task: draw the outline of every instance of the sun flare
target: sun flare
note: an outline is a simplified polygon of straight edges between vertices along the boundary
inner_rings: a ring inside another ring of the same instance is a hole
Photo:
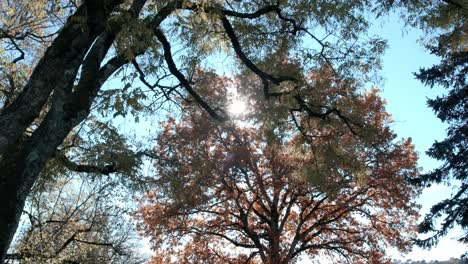
[[[246,113],[247,111],[247,104],[243,98],[241,98],[237,92],[233,92],[229,97],[230,97],[228,109],[230,115],[235,116],[240,116]]]
[[[247,109],[247,105],[245,101],[242,100],[236,96],[231,102],[228,108],[229,113],[234,116],[239,116],[245,113]]]

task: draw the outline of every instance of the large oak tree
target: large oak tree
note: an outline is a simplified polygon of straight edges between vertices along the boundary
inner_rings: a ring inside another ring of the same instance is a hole
[[[309,115],[293,110],[290,116],[286,110],[292,101],[280,103],[276,100],[260,101],[261,82],[251,76],[230,80],[207,73],[196,82],[221,106],[231,103],[226,94],[237,94],[248,106],[246,112],[233,121],[220,123],[214,121],[198,108],[188,107],[181,116],[162,123],[164,130],[159,134],[156,148],[158,179],[153,191],[149,192],[137,215],[142,232],[150,238],[155,254],[151,263],[294,263],[302,253],[312,258],[329,256],[334,262],[365,263],[390,263],[385,255],[388,245],[403,251],[409,250],[418,208],[414,201],[418,189],[407,184],[407,180],[417,176],[416,155],[410,140],[396,141],[389,127],[391,121],[377,90],[363,91],[356,83],[339,81],[328,67],[324,67],[302,78],[305,82],[299,92],[306,101],[319,104],[331,112],[340,109],[339,115]],[[294,67],[294,62],[281,61],[282,69]],[[347,116],[345,123],[340,116]]]

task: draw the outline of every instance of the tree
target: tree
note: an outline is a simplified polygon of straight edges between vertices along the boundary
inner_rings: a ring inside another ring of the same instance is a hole
[[[311,3],[305,0],[283,1],[243,1],[167,0],[161,1],[131,0],[85,0],[78,2],[73,0],[35,1],[2,1],[0,16],[0,71],[1,77],[0,94],[0,199],[4,203],[0,208],[0,261],[4,258],[18,224],[28,194],[48,163],[61,159],[63,168],[83,173],[110,174],[130,170],[140,164],[141,152],[127,145],[120,145],[118,154],[103,150],[103,145],[98,145],[99,153],[106,152],[105,157],[88,155],[82,160],[79,143],[73,140],[80,131],[80,124],[95,121],[97,115],[117,116],[132,112],[138,115],[144,112],[156,115],[155,111],[163,101],[174,101],[179,97],[198,103],[214,118],[221,121],[226,119],[222,111],[208,104],[209,98],[203,98],[193,87],[193,70],[221,53],[230,56],[236,68],[247,68],[262,79],[265,98],[284,96],[292,98],[303,112],[313,113],[308,103],[292,90],[283,94],[278,88],[280,84],[293,83],[300,88],[301,80],[294,78],[298,74],[283,75],[281,69],[270,73],[261,69],[265,66],[259,63],[278,50],[283,38],[289,42],[281,48],[301,56],[305,69],[312,69],[324,63],[331,64],[341,78],[355,77],[364,81],[377,66],[385,43],[377,38],[368,39],[361,36],[368,24],[364,17],[365,10],[374,1],[343,1]],[[114,76],[121,77],[125,87],[112,89],[102,86]],[[144,92],[138,85],[131,85],[137,77],[148,91]],[[102,136],[115,135],[115,131],[108,126]]]
[[[424,186],[430,186],[434,183],[446,183],[450,185],[457,181],[459,186],[450,198],[441,201],[433,206],[420,225],[420,232],[432,234],[431,236],[416,242],[423,247],[431,247],[456,224],[460,225],[466,233],[459,238],[459,242],[468,243],[468,209],[466,205],[468,201],[468,183],[467,179],[468,157],[468,113],[467,109],[468,87],[466,80],[468,72],[468,52],[466,51],[452,52],[445,54],[442,63],[427,69],[422,69],[417,75],[418,79],[432,87],[436,83],[450,89],[447,95],[428,100],[428,104],[442,121],[448,123],[447,138],[441,141],[436,141],[426,153],[431,157],[443,162],[440,167],[419,177],[416,182]],[[436,223],[443,215],[443,220],[440,227]]]
[[[405,8],[407,21],[412,25],[420,28],[428,34],[422,39],[430,53],[440,57],[440,63],[431,67],[422,69],[416,74],[416,78],[426,85],[432,88],[437,84],[448,90],[447,94],[433,99],[428,99],[428,106],[433,109],[438,118],[449,125],[447,132],[447,138],[441,141],[436,141],[426,153],[431,157],[442,162],[441,166],[415,179],[414,183],[427,187],[435,183],[455,184],[460,185],[450,198],[443,200],[432,206],[430,211],[419,225],[420,233],[431,234],[424,238],[416,239],[416,243],[422,247],[429,248],[437,244],[441,237],[457,224],[463,228],[465,233],[459,238],[459,242],[468,243],[468,183],[467,179],[468,157],[468,113],[467,109],[468,87],[466,80],[468,69],[467,35],[468,31],[468,6],[466,1],[399,1],[391,3]]]
[[[135,251],[137,237],[124,206],[122,190],[114,180],[83,179],[72,174],[54,180],[42,181],[35,186],[25,209],[25,218],[20,230],[9,254],[6,257],[6,263],[142,263],[146,260]]]
[[[444,8],[455,10],[447,16],[453,19],[451,31],[438,36],[435,44],[428,46],[431,53],[440,56],[442,60],[439,65],[435,65],[427,69],[422,69],[415,76],[425,84],[432,87],[436,84],[440,85],[449,90],[447,95],[428,100],[428,104],[442,121],[448,123],[447,138],[434,144],[426,153],[431,157],[444,162],[440,167],[421,176],[417,181],[425,186],[429,186],[433,183],[449,182],[455,180],[461,184],[450,198],[441,201],[433,206],[420,225],[420,232],[432,234],[429,238],[418,240],[418,244],[425,247],[430,247],[436,244],[440,237],[445,235],[455,224],[461,225],[465,232],[458,240],[464,243],[468,243],[468,189],[468,110],[468,85],[466,78],[468,71],[467,31],[468,5],[458,4],[454,1]],[[440,227],[436,227],[435,223],[440,217],[444,214],[443,220]]]
[[[385,257],[386,246],[393,246],[402,251],[410,250],[413,225],[417,219],[418,206],[413,202],[418,190],[406,182],[417,175],[417,156],[409,139],[395,142],[395,135],[389,130],[390,118],[376,89],[360,92],[355,83],[336,80],[332,71],[326,67],[308,75],[301,91],[304,99],[325,103],[322,107],[331,109],[340,108],[340,114],[319,116],[288,114],[288,107],[274,100],[259,102],[261,82],[253,77],[239,77],[235,80],[219,79],[208,73],[197,82],[211,98],[217,98],[220,104],[229,104],[225,95],[235,88],[251,109],[241,119],[223,123],[215,122],[199,109],[189,108],[181,116],[163,123],[163,129],[158,137],[156,149],[158,177],[155,188],[150,191],[136,216],[143,233],[150,238],[155,254],[151,263],[292,263],[303,253],[315,257],[319,254],[328,255],[336,261],[347,261],[351,263],[391,263]],[[347,123],[340,120],[340,115],[347,117]]]

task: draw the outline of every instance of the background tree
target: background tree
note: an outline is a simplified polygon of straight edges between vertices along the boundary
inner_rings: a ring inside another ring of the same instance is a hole
[[[6,255],[6,263],[142,263],[146,260],[136,250],[138,246],[138,237],[134,229],[122,198],[126,198],[123,189],[112,179],[103,180],[77,177],[75,173],[52,180],[42,181],[37,183],[25,209],[25,217],[11,249],[11,253]]]
[[[146,199],[137,215],[143,233],[150,238],[155,254],[151,263],[294,263],[300,254],[329,256],[333,260],[354,263],[391,263],[385,256],[386,246],[393,246],[404,252],[411,248],[411,236],[418,208],[414,201],[417,189],[407,184],[407,179],[417,176],[416,161],[417,157],[410,140],[395,142],[395,136],[389,129],[390,119],[376,90],[360,91],[355,83],[336,80],[332,71],[326,66],[321,70],[308,75],[301,91],[305,99],[322,103],[321,107],[331,109],[340,108],[339,115],[290,115],[285,110],[289,107],[274,100],[259,102],[261,82],[252,76],[234,80],[219,79],[208,73],[196,81],[211,98],[218,98],[220,104],[227,104],[225,94],[236,89],[251,110],[240,119],[220,124],[207,117],[207,114],[196,108],[185,109],[181,117],[164,122],[155,151],[158,158],[156,166],[159,177],[155,189],[147,194]],[[347,116],[346,122],[342,122],[339,116]],[[288,67],[295,67],[291,61]]]
[[[265,98],[285,96],[296,102],[294,109],[310,114],[321,115],[322,108],[314,108],[296,92],[302,84],[295,72],[285,76],[281,69],[271,73],[263,71],[260,62],[278,50],[282,38],[289,41],[282,48],[296,54],[307,71],[325,63],[331,65],[339,78],[354,78],[365,82],[376,67],[385,44],[377,38],[361,37],[368,25],[363,13],[375,1],[357,1],[311,2],[306,0],[274,1],[235,1],[175,0],[153,1],[140,0],[52,1],[2,1],[0,15],[0,72],[1,76],[0,93],[0,199],[4,203],[0,208],[0,261],[4,258],[18,224],[28,194],[48,163],[60,158],[63,168],[83,173],[91,172],[105,175],[129,171],[142,164],[138,149],[128,144],[114,146],[118,151],[117,155],[106,149],[104,144],[90,145],[84,156],[77,141],[73,141],[83,123],[91,122],[91,126],[108,131],[102,133],[99,141],[87,142],[109,142],[119,134],[106,120],[129,113],[157,115],[162,102],[182,98],[199,104],[216,120],[225,120],[226,116],[193,88],[193,70],[209,62],[212,57],[226,56],[234,69],[247,68],[262,80]],[[110,78],[119,76],[123,88],[103,86]],[[287,92],[278,88],[287,82],[294,83]],[[143,88],[133,85],[136,77]]]
[[[468,5],[466,1],[453,0],[433,1],[423,1],[389,1],[391,7],[403,7],[402,15],[410,25],[421,28],[426,34],[422,40],[429,52],[437,56],[441,59],[440,63],[421,70],[415,74],[417,79],[432,88],[437,85],[449,90],[443,96],[428,100],[428,105],[442,121],[448,124],[447,137],[441,141],[436,141],[426,153],[431,157],[442,162],[442,166],[422,175],[414,182],[423,186],[428,187],[435,183],[443,183],[449,185],[459,185],[449,198],[445,199],[434,205],[419,226],[420,232],[430,235],[415,241],[418,245],[429,248],[437,244],[440,238],[458,223],[465,232],[458,240],[464,243],[468,243],[468,181],[467,177],[468,159],[468,86],[466,80],[468,72]]]
[[[449,260],[443,261],[439,261],[435,260],[431,261],[419,261],[407,260],[403,262],[404,261],[397,261],[393,263],[398,264],[463,264],[464,262],[465,261],[461,259],[451,258]]]

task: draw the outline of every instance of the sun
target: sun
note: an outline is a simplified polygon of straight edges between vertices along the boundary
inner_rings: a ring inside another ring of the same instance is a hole
[[[228,108],[229,113],[233,116],[239,116],[245,113],[247,108],[247,104],[242,100],[239,97],[235,96],[231,101]]]

